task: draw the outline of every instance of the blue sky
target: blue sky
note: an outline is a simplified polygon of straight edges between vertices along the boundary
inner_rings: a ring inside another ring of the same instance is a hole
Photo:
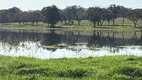
[[[39,10],[46,6],[55,5],[57,5],[57,7],[62,9],[66,7],[66,6],[75,5],[80,5],[86,8],[92,6],[108,7],[111,4],[115,4],[122,5],[126,7],[133,8],[142,8],[142,0],[2,0],[0,3],[0,9],[5,9],[10,8],[14,6],[19,7],[20,9],[25,11],[26,10],[37,10],[37,9]]]

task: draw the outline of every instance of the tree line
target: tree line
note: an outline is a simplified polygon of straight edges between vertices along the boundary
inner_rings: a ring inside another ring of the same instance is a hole
[[[79,23],[83,20],[88,20],[93,23],[94,28],[95,27],[99,25],[99,26],[103,26],[104,21],[107,21],[108,25],[110,25],[110,21],[114,22],[113,23],[114,26],[115,24],[115,19],[122,17],[122,26],[124,26],[124,23],[126,18],[133,22],[135,28],[137,25],[138,20],[142,20],[142,9],[133,9],[118,5],[114,4],[113,4],[106,8],[96,7],[92,7],[86,8],[79,6],[75,5],[71,6],[68,6],[64,9],[60,9],[54,5],[45,7],[41,10],[27,11],[23,11],[16,7],[11,8],[7,9],[4,9],[0,10],[0,21],[1,25],[5,25],[6,24],[18,22],[19,24],[19,26],[26,25],[30,22],[30,25],[38,25],[39,22],[43,22],[49,24],[50,27],[55,27],[55,24],[60,21],[61,23],[61,25],[73,25],[75,20],[76,22],[77,20],[79,27],[81,24]]]

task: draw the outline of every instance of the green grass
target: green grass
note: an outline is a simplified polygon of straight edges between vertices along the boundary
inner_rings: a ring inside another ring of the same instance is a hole
[[[43,60],[32,58],[20,57],[16,57],[0,56],[1,61],[0,62],[0,79],[3,80],[141,80],[142,78],[142,57],[128,56],[111,56],[97,57],[79,58],[74,58],[66,59],[68,58],[57,59],[53,59]]]
[[[56,30],[57,30],[61,31],[59,30],[66,31],[91,31],[96,30],[100,30],[104,31],[102,30],[111,31],[119,31],[117,32],[122,31],[127,32],[136,31],[140,31],[140,28],[135,28],[132,26],[104,26],[93,28],[95,27],[89,26],[82,26],[84,27],[80,26],[75,26],[75,25],[71,27],[67,26],[64,26],[56,28],[57,27],[53,28],[49,28],[45,26],[40,25],[38,26],[34,26],[26,25],[22,26],[22,27],[11,24],[12,25],[4,25],[0,26],[0,30],[14,30],[12,31],[16,30],[14,31],[21,30],[26,30],[31,31],[35,30],[36,32],[36,30],[41,31]]]
[[[18,29],[23,30],[39,30],[43,31],[52,30],[58,30],[71,31],[75,31],[84,30],[88,31],[97,30],[104,30],[119,31],[123,31],[127,32],[136,31],[140,31],[140,28],[135,28],[134,29],[133,24],[130,20],[126,19],[125,20],[124,26],[122,26],[122,18],[117,18],[115,21],[115,25],[117,26],[105,26],[107,25],[107,21],[104,22],[103,26],[98,26],[95,28],[94,28],[92,23],[91,23],[87,20],[82,20],[81,22],[81,26],[79,26],[77,25],[77,21],[74,21],[74,25],[71,26],[71,27],[68,25],[63,25],[63,26],[59,23],[58,22],[56,26],[60,26],[59,27],[53,28],[49,28],[48,25],[41,22],[40,22],[38,26],[25,25],[19,26],[18,23],[12,23],[9,25],[0,25],[0,29],[3,30],[20,30]],[[138,21],[138,23],[140,26],[142,21]],[[112,21],[111,20],[110,25],[112,25]],[[30,24],[29,22],[28,24]],[[140,27],[139,25],[138,27]]]

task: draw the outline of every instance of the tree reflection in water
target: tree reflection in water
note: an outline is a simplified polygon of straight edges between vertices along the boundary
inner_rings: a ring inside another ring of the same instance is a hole
[[[24,52],[29,51],[27,52],[31,55],[35,55],[35,53],[39,53],[41,54],[47,52],[45,51],[50,51],[50,53],[56,52],[58,48],[59,49],[62,49],[75,52],[77,56],[80,56],[80,52],[85,49],[85,50],[89,50],[90,47],[100,48],[99,50],[103,49],[103,47],[109,47],[107,48],[111,50],[109,52],[115,53],[120,51],[118,50],[125,48],[124,46],[142,46],[142,32],[121,32],[103,31],[94,31],[90,32],[78,31],[71,32],[73,31],[59,31],[52,30],[45,32],[41,32],[41,33],[37,31],[30,32],[22,31],[18,32],[4,31],[0,31],[0,51],[5,51],[6,53],[10,52],[15,51],[14,53],[16,53],[20,51],[24,53]],[[56,48],[44,48],[41,46],[54,46],[54,44]],[[56,46],[60,44],[63,44],[67,46]],[[71,46],[71,48],[68,48],[68,46]],[[94,51],[96,50],[91,50]],[[50,56],[52,57],[51,54]]]

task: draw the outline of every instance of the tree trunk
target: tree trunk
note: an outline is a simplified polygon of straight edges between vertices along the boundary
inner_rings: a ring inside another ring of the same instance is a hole
[[[136,23],[134,23],[134,27],[136,28]]]
[[[113,17],[113,26],[115,25],[114,22],[115,24],[115,19]]]
[[[96,26],[96,22],[93,22],[94,26],[95,28]]]
[[[123,16],[122,26],[124,26],[124,22],[125,20]]]
[[[102,26],[104,22],[104,20],[102,21],[100,21],[100,25]]]
[[[78,26],[80,26],[80,21],[78,19]]]
[[[56,26],[53,24],[52,23],[50,27],[53,28]]]
[[[137,21],[133,21],[135,29],[137,27],[136,24],[137,26]]]
[[[21,26],[21,22],[19,22],[19,26]]]
[[[66,20],[64,20],[65,24],[66,26]]]
[[[97,26],[99,26],[100,25],[98,21],[97,22]]]
[[[108,27],[110,25],[110,21],[108,19]]]
[[[38,22],[36,22],[37,27],[38,26]]]
[[[61,25],[64,25],[62,24],[63,22],[61,19],[60,23],[61,21]]]

